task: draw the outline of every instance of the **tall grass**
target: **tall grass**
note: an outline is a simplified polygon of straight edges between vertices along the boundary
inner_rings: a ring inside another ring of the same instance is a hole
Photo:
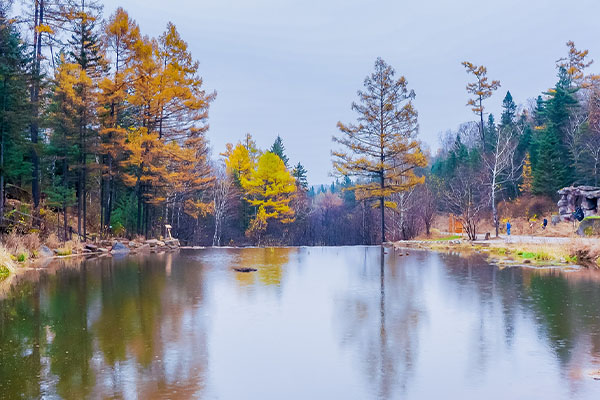
[[[0,244],[0,280],[11,274],[15,272],[16,266],[11,254],[3,244]]]

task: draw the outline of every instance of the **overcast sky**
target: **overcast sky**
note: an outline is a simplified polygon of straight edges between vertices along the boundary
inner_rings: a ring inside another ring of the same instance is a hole
[[[419,114],[420,138],[435,149],[440,132],[456,127],[462,122],[475,119],[466,103],[465,87],[468,77],[460,63],[464,60],[486,65],[490,79],[499,79],[503,85],[488,103],[488,109],[497,115],[506,90],[510,90],[516,102],[523,104],[555,83],[555,60],[566,54],[565,41],[574,40],[578,48],[586,48],[599,62],[591,67],[600,72],[600,0],[561,1],[555,0],[422,0],[416,1],[342,0],[104,0],[106,17],[118,6],[124,7],[139,24],[143,32],[155,37],[163,31],[168,21],[173,22],[189,45],[194,57],[200,61],[200,70],[207,89],[217,91],[217,98],[211,107],[209,137],[215,156],[224,149],[225,143],[239,141],[247,131],[252,134],[261,148],[269,147],[277,135],[282,135],[291,163],[302,162],[308,170],[310,184],[329,183],[331,140],[337,121],[352,122],[356,117],[349,108],[365,76],[371,72],[375,59],[380,56],[395,68],[398,75],[404,75],[417,96],[415,104]]]

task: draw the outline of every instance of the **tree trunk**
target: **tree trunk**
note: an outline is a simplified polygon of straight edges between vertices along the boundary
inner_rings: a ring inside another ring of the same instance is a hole
[[[35,1],[34,31],[32,81],[30,96],[32,107],[32,116],[30,127],[31,144],[32,180],[32,197],[35,209],[39,208],[40,198],[39,175],[39,158],[37,153],[38,133],[39,101],[40,81],[41,45],[41,38],[42,32],[38,32],[38,28],[44,21],[44,0]]]
[[[141,184],[138,177],[137,188],[137,198],[138,196],[137,203],[137,233],[141,235],[142,233],[142,201]]]
[[[4,221],[4,207],[5,203],[4,180],[5,179],[4,172],[4,142],[5,120],[4,116],[6,112],[6,97],[7,77],[5,75],[3,85],[3,99],[2,118],[0,130],[0,226]]]
[[[485,137],[484,124],[483,115],[482,98],[483,97],[479,96],[480,117],[480,123],[481,135],[482,143],[484,151],[485,151],[486,144]]]

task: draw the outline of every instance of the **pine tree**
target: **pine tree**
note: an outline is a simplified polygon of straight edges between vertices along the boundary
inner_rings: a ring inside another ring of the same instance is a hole
[[[574,169],[572,157],[566,144],[565,130],[568,123],[570,110],[578,105],[577,101],[574,95],[577,89],[571,89],[570,79],[565,69],[561,67],[558,74],[559,80],[553,89],[547,93],[548,99],[544,102],[543,115],[545,123],[539,133],[537,140],[538,153],[534,165],[534,192],[548,194],[554,196],[559,188],[573,184],[574,174]],[[554,176],[547,176],[550,172]]]
[[[285,154],[285,148],[283,144],[283,142],[280,136],[278,135],[275,141],[271,147],[269,151],[277,155],[284,163],[287,168],[289,159],[288,158]]]
[[[496,124],[495,119],[492,113],[490,113],[488,117],[488,120],[486,128],[486,145],[485,147],[489,149],[493,148],[494,145],[496,141],[497,135],[497,128]]]
[[[538,146],[537,166],[533,173],[533,192],[536,194],[542,194],[554,197],[556,196],[556,191],[562,187],[566,186],[564,182],[568,182],[568,174],[569,176],[568,166],[561,161],[564,155],[562,154],[564,150],[557,135],[557,130],[552,127],[548,127],[543,133],[539,141]]]
[[[507,91],[505,98],[504,97],[502,105],[501,126],[504,128],[510,127],[514,124],[516,115],[516,111],[517,107],[511,95],[510,91]]]
[[[27,62],[25,45],[21,41],[20,36],[13,22],[9,21],[5,14],[5,10],[0,7],[0,224],[4,220],[5,192],[6,181],[18,185],[22,178],[27,176],[31,167],[24,157],[27,152],[28,141],[25,135],[25,128],[28,122],[29,115],[27,97]]]
[[[89,78],[98,78],[105,63],[100,49],[100,45],[96,29],[96,21],[101,12],[101,7],[97,2],[81,0],[80,5],[72,7],[66,15],[67,19],[70,23],[71,37],[68,43],[70,48],[68,53],[70,62],[77,64]],[[96,119],[97,100],[95,91],[96,83],[92,85],[78,86],[78,94],[82,100],[78,124],[79,134],[77,171],[78,169],[77,190],[77,196],[78,234],[86,241],[87,233],[87,202],[88,156],[95,144],[89,143],[97,138],[97,132],[93,132],[90,127],[97,126]]]
[[[308,189],[307,172],[303,165],[299,162],[298,163],[294,168],[292,171],[292,175],[296,179],[296,183],[298,187],[305,191]]]

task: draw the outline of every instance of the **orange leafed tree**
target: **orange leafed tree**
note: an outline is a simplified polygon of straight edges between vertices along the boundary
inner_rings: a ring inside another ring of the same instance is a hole
[[[140,39],[139,27],[122,8],[118,8],[110,18],[104,30],[103,39],[106,54],[110,61],[110,73],[99,84],[99,105],[98,114],[101,122],[99,131],[100,141],[99,152],[102,158],[101,174],[100,217],[101,232],[105,232],[106,228],[111,225],[111,211],[113,207],[115,180],[118,176],[120,163],[124,160],[125,143],[128,135],[127,129],[129,124],[126,100],[131,92],[133,77],[133,63],[136,53],[136,47]]]
[[[417,113],[412,102],[415,96],[414,91],[408,89],[407,80],[402,76],[396,80],[394,69],[379,57],[375,63],[375,71],[364,80],[364,90],[358,91],[359,101],[352,104],[352,109],[359,114],[356,124],[337,123],[342,135],[333,137],[334,142],[342,145],[342,149],[333,152],[333,165],[339,175],[359,177],[360,182],[351,188],[360,199],[379,199],[375,205],[381,208],[381,239],[385,242],[385,207],[395,209],[396,203],[387,200],[392,194],[406,191],[425,180],[415,175],[414,168],[426,166],[426,157],[421,153],[418,142],[414,138],[418,130]]]
[[[566,44],[569,50],[568,52],[568,56],[561,58],[556,61],[557,68],[564,68],[570,79],[570,82],[578,87],[586,88],[590,86],[592,80],[597,79],[597,77],[586,77],[584,70],[592,64],[594,60],[589,60],[587,59],[589,52],[588,50],[579,50],[575,47],[575,43],[569,40]]]

